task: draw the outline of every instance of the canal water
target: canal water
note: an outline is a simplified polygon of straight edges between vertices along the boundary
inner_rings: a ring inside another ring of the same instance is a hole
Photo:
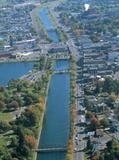
[[[43,129],[41,135],[39,146],[39,148],[62,148],[67,147],[68,139],[69,139],[70,125],[70,108],[69,110],[70,104],[70,76],[68,73],[65,73],[61,74],[54,74],[52,77],[50,85],[47,103],[46,109],[46,113],[44,119]],[[48,152],[44,153],[39,153],[37,159],[38,160],[65,160],[66,152]],[[66,61],[66,64],[62,61],[63,62],[64,70],[67,65],[65,65],[69,62]],[[58,64],[62,62],[57,61],[56,68],[58,71]],[[61,70],[61,67],[59,67],[59,70]]]
[[[8,84],[9,80],[13,79],[15,80],[19,78],[25,74],[29,72],[28,71],[32,70],[33,66],[33,63],[31,62],[18,62],[16,63],[1,63],[0,66],[0,85],[5,86]]]
[[[6,36],[5,36],[1,34],[0,35],[0,41],[4,41],[2,40],[6,39]]]
[[[53,68],[57,71],[60,71],[69,69],[69,61],[67,60],[60,59],[62,60],[57,60],[55,64],[55,68]]]
[[[45,8],[41,8],[39,12],[39,16],[41,23],[42,21],[43,26],[46,30],[50,39],[54,42],[56,43],[59,42],[59,36],[54,26],[53,27],[53,22],[52,24],[51,20],[49,16],[49,13],[47,12],[49,12],[47,8],[43,7]]]

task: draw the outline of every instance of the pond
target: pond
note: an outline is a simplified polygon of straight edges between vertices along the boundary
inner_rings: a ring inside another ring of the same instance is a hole
[[[9,81],[14,79],[15,80],[19,78],[30,71],[30,69],[31,71],[33,67],[33,63],[31,62],[19,62],[15,63],[1,63],[0,66],[0,85],[6,86],[7,85]]]

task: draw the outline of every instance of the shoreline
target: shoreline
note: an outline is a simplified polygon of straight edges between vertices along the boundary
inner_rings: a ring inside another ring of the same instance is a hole
[[[48,96],[50,85],[52,78],[53,75],[58,74],[54,72],[56,71],[53,71],[52,75],[51,73],[50,75],[48,84],[46,94],[47,94],[45,100],[45,109],[42,115],[42,121],[41,119],[42,123],[43,124],[44,116],[47,108],[47,102]],[[42,126],[39,131],[39,136],[37,140],[37,144],[36,147],[37,145],[36,150],[39,146],[40,140],[43,127],[43,125]],[[36,151],[35,154],[33,158],[33,160],[37,160],[37,156],[38,154]],[[69,109],[70,114],[71,114],[71,110]],[[70,76],[70,71],[68,71],[69,73]],[[67,152],[66,150],[66,154],[67,156]],[[70,130],[69,133],[70,135]],[[69,93],[70,95],[70,92]],[[67,141],[67,143],[68,143],[68,142]]]
[[[38,136],[36,147],[36,150],[39,146],[41,135],[42,130],[43,126],[44,117],[47,107],[47,102],[48,96],[50,85],[51,80],[52,76],[52,73],[49,77],[49,81],[47,87],[46,94],[44,107],[45,107],[43,114],[42,112],[41,122],[39,122],[39,125],[41,124],[42,127],[41,128],[39,127],[39,130],[38,133],[39,131]],[[33,160],[37,160],[37,154],[39,153],[35,152],[33,156]]]
[[[48,15],[47,15],[53,26],[53,29],[56,33],[59,39],[59,42],[65,42],[67,38],[66,37],[64,33],[58,25],[56,20],[52,13],[51,12],[50,4],[49,3],[46,3],[42,4],[34,9],[33,15],[35,20],[36,20],[37,26],[39,26],[39,27],[42,31],[47,41],[49,42],[51,41],[52,43],[52,39],[49,37],[48,33],[48,29],[45,28],[47,27],[44,27],[41,19],[40,18],[39,13],[40,9],[45,8],[48,10]]]
[[[5,64],[14,63],[20,63],[25,62],[23,63],[27,62],[25,63],[31,62],[35,62],[39,60],[19,60],[13,59],[15,60],[9,60],[1,61],[0,59],[0,64],[4,64],[7,63]]]
[[[76,74],[76,69],[74,65],[75,63],[74,64],[75,60],[73,56],[72,59],[70,61],[71,65],[70,63],[70,73],[69,71],[70,75],[70,133],[68,143],[67,149],[66,160],[73,160],[74,146],[74,138],[75,128],[74,124],[76,115],[75,114],[76,110],[75,112],[75,96],[74,98],[75,92],[75,83],[76,77],[75,72]]]

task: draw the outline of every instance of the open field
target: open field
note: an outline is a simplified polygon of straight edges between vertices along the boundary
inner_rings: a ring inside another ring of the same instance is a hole
[[[3,121],[10,122],[8,121],[12,120],[13,116],[9,113],[0,113],[0,121]]]

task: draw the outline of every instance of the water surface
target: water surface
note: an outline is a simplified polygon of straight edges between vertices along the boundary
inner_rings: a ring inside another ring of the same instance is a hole
[[[63,59],[59,60],[56,61],[54,69],[57,71],[60,71],[69,69],[69,61],[67,60],[61,60]]]
[[[44,119],[43,127],[40,139],[39,148],[63,148],[67,147],[69,137],[70,129],[70,74],[68,73],[65,73],[61,74],[54,74],[52,77],[49,90],[47,102],[46,111]],[[37,159],[38,160],[65,160],[66,158],[66,152],[47,152],[45,153],[39,153]],[[69,61],[59,60],[57,62],[56,60],[55,70],[61,70],[68,69],[69,65]]]
[[[31,71],[33,67],[33,63],[31,62],[19,62],[15,63],[1,63],[0,66],[0,85],[4,85],[3,86],[7,85],[10,80],[15,80],[19,78],[30,71],[30,69]]]
[[[42,23],[48,34],[48,36],[52,41],[56,43],[59,42],[59,36],[54,26],[53,25],[53,24],[50,17],[49,16],[48,9],[43,7],[44,8],[40,8],[39,15],[39,17]]]

